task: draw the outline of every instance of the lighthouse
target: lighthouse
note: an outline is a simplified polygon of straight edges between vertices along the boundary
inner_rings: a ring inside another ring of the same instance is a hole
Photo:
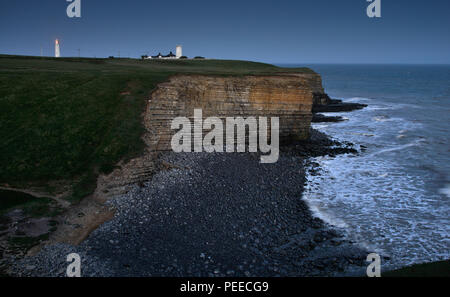
[[[55,57],[58,58],[60,57],[60,50],[59,41],[57,38],[55,41]]]
[[[176,58],[178,59],[182,57],[182,47],[181,45],[177,45],[176,48]]]

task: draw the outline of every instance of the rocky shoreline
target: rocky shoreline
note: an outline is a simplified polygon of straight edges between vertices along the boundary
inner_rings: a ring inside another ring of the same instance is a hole
[[[313,105],[312,111],[313,113],[324,112],[347,112],[360,109],[367,107],[367,105],[365,104],[357,103],[343,102],[342,100],[338,99],[329,99],[327,104],[321,105],[322,104],[317,104]]]
[[[341,122],[346,120],[346,119],[340,116],[328,116],[318,113],[314,113],[311,121],[312,123],[331,122]]]
[[[356,152],[349,143],[339,143],[330,139],[325,134],[312,130],[311,140],[288,144],[282,147],[279,161],[274,164],[260,164],[258,155],[245,153],[163,153],[160,159],[167,165],[165,170],[160,170],[148,182],[137,184],[127,193],[107,202],[116,209],[115,217],[102,225],[78,246],[59,244],[44,247],[37,255],[28,257],[15,262],[9,273],[14,276],[65,276],[67,255],[76,251],[82,258],[82,276],[326,276],[341,275],[350,268],[365,265],[366,252],[344,239],[343,235],[313,216],[301,197],[308,169],[312,175],[316,166],[307,160],[312,156]]]
[[[343,102],[342,100],[336,99],[332,99],[326,96],[326,104],[314,104],[312,110],[313,116],[311,122],[317,123],[324,122],[339,122],[347,120],[347,119],[341,116],[328,116],[321,113],[334,112],[347,112],[355,110],[361,109],[368,106],[366,104],[356,103]]]

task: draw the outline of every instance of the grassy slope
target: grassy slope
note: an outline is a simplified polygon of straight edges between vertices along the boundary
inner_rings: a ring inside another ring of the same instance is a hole
[[[99,172],[110,172],[118,161],[135,156],[142,151],[143,144],[140,138],[143,132],[141,117],[145,104],[145,100],[157,84],[178,73],[191,73],[221,75],[273,74],[279,72],[311,72],[308,68],[286,69],[267,64],[242,61],[208,60],[146,61],[127,59],[107,59],[51,58],[8,56],[0,56],[0,184],[8,184],[20,187],[26,187],[30,185],[45,187],[50,193],[49,181],[62,180],[72,186],[73,192],[69,200],[76,201],[94,191],[96,178]]]

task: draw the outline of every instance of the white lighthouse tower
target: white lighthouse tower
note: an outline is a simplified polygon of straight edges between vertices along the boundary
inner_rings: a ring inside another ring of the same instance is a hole
[[[182,47],[181,45],[177,45],[176,48],[176,58],[178,59],[182,57]]]
[[[55,57],[58,58],[60,57],[60,50],[59,41],[57,38],[55,41]]]

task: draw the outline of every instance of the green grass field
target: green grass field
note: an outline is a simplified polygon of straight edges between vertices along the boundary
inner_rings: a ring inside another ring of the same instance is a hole
[[[156,85],[174,74],[243,75],[267,75],[279,72],[313,72],[307,68],[286,69],[267,64],[242,61],[210,60],[182,60],[168,61],[124,59],[48,58],[0,55],[0,184],[7,184],[23,188],[31,185],[45,188],[50,193],[54,190],[49,185],[49,181],[63,181],[72,187],[73,192],[67,199],[75,202],[93,192],[97,176],[101,172],[109,173],[119,161],[139,155],[143,148],[143,143],[140,138],[143,132],[141,115],[147,98]]]

